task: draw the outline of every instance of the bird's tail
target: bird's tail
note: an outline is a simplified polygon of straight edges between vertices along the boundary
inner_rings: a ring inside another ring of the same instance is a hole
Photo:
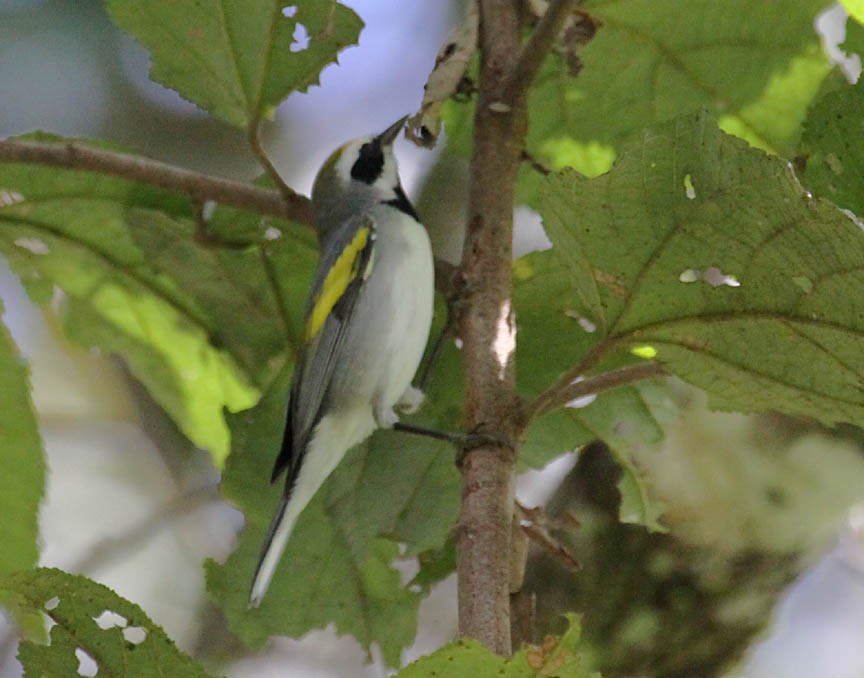
[[[298,518],[350,447],[368,437],[376,427],[370,408],[360,407],[341,412],[336,416],[326,416],[319,422],[305,454],[296,480],[283,496],[272,520],[264,543],[250,594],[249,607],[257,607],[266,593]]]
[[[285,548],[297,518],[296,512],[286,513],[289,501],[289,496],[286,492],[282,497],[269,527],[268,532],[263,544],[249,598],[249,607],[258,607],[262,600],[270,584]]]

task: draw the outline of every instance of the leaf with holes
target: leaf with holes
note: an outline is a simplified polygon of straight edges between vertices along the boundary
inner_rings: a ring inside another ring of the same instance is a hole
[[[151,77],[218,117],[242,128],[269,114],[292,91],[303,91],[317,82],[322,68],[335,61],[339,50],[356,42],[363,23],[353,11],[333,0],[151,0],[145,3],[134,0],[108,0],[107,5],[114,22],[138,39],[150,50],[153,63]]]
[[[772,409],[834,422],[864,423],[864,369],[861,362],[864,316],[858,300],[864,296],[864,232],[833,204],[812,198],[799,184],[790,165],[721,132],[709,115],[699,113],[644,131],[640,142],[629,145],[609,173],[590,181],[568,172],[548,177],[540,207],[547,233],[556,247],[575,238],[594,275],[577,278],[601,298],[602,313],[591,321],[603,329],[592,348],[595,364],[604,356],[623,349],[656,358],[678,376],[708,391],[713,408],[747,412]]]
[[[105,586],[79,575],[72,575],[56,569],[39,568],[0,578],[0,590],[23,609],[44,614],[53,624],[50,630],[50,644],[43,645],[25,640],[21,642],[18,656],[28,676],[79,676],[79,666],[88,661],[95,663],[97,675],[207,677],[208,673],[198,663],[179,651],[161,628],[152,622],[138,606],[121,597]]]

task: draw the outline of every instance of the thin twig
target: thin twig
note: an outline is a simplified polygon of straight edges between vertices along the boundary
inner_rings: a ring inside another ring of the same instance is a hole
[[[307,225],[312,224],[312,211],[309,199],[292,191],[289,195],[243,182],[198,173],[146,158],[90,147],[78,142],[35,142],[6,139],[0,141],[0,161],[30,163],[110,175],[135,181],[186,194],[200,201],[209,200],[222,204],[287,219]]]
[[[522,155],[522,160],[528,164],[533,169],[542,175],[546,176],[552,173],[552,170],[531,154],[527,150],[523,150]]]
[[[576,558],[564,544],[551,533],[550,529],[560,529],[563,523],[551,519],[541,507],[529,508],[516,501],[514,509],[514,521],[527,539],[541,547],[551,557],[569,571],[577,571],[581,569],[581,565]],[[572,531],[572,522],[566,526]]]
[[[575,0],[551,0],[544,14],[538,23],[528,42],[523,46],[515,66],[511,71],[505,83],[503,100],[506,104],[512,101],[517,92],[524,91],[532,83],[561,31],[567,18],[572,12],[575,6]]]
[[[644,362],[595,375],[576,381],[572,380],[565,383],[559,382],[549,389],[541,394],[526,406],[524,413],[527,422],[551,410],[575,399],[609,390],[645,379],[668,375],[667,371],[662,364],[651,362]]]
[[[257,120],[250,124],[248,140],[254,154],[285,200],[290,202],[296,194],[285,182],[265,151],[261,143],[260,136],[260,124]]]

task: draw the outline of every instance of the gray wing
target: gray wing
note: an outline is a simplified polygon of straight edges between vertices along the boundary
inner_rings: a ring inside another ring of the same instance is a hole
[[[348,222],[333,234],[329,250],[323,253],[318,265],[306,309],[306,337],[295,366],[282,445],[270,479],[274,481],[287,468],[286,491],[290,491],[300,467],[305,450],[312,432],[322,416],[322,406],[354,312],[362,284],[371,270],[375,237],[374,221],[367,213]],[[337,266],[339,273],[330,274]]]

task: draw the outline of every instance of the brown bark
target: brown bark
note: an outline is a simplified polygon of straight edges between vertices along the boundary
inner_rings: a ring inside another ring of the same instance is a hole
[[[462,469],[462,506],[458,537],[458,569],[460,634],[477,639],[499,655],[511,654],[509,563],[514,484],[515,442],[521,433],[522,415],[515,385],[515,319],[511,301],[512,221],[516,180],[527,128],[527,91],[563,23],[572,2],[554,0],[526,46],[522,50],[519,10],[515,0],[480,0],[480,41],[481,58],[468,205],[468,219],[462,265],[466,297],[461,325],[466,385],[466,422],[469,428],[496,435],[503,444],[476,448],[465,454]]]

